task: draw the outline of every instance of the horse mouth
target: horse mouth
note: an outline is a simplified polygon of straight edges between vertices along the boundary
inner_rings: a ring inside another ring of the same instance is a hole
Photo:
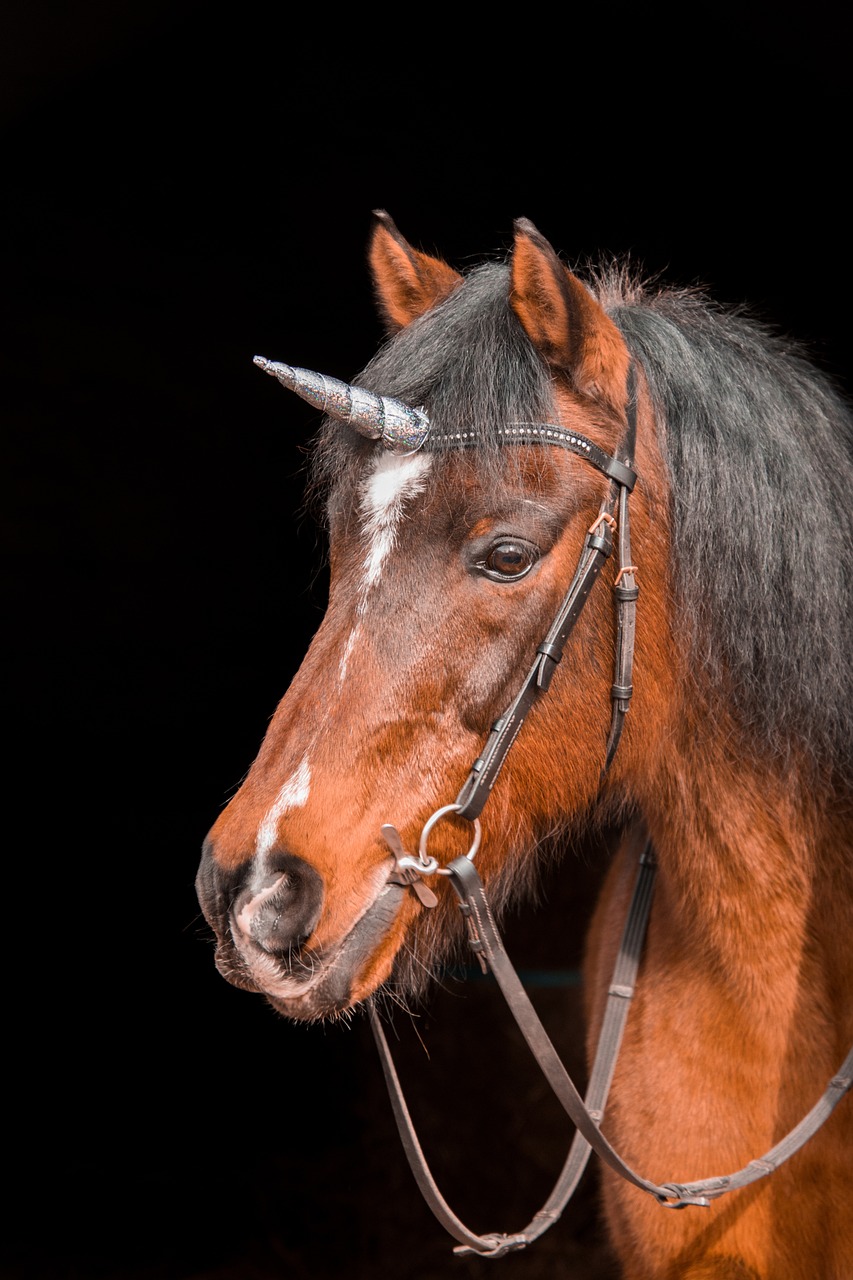
[[[328,951],[306,951],[286,962],[241,936],[238,942],[233,928],[227,940],[219,939],[215,962],[221,975],[232,985],[264,995],[271,1006],[287,1018],[298,1021],[316,1021],[334,1018],[345,1013],[372,991],[387,974],[370,983],[365,976],[376,968],[377,952],[392,930],[407,891],[404,886],[388,882],[340,942]],[[388,971],[394,954],[389,954]]]

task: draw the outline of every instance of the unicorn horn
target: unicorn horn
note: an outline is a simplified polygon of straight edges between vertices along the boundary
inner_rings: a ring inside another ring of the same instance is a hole
[[[361,434],[371,439],[381,439],[383,446],[392,452],[402,454],[414,452],[422,446],[430,430],[429,419],[422,409],[413,408],[394,398],[377,395],[367,390],[312,371],[268,360],[260,356],[254,356],[254,363],[304,399],[332,417],[353,427]]]

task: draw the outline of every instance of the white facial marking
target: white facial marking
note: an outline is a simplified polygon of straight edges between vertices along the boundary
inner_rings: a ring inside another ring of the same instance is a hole
[[[384,561],[394,547],[405,502],[423,490],[433,461],[432,455],[420,453],[404,457],[382,451],[362,488],[360,507],[363,518],[362,532],[368,543],[368,549],[363,564],[364,575],[358,589],[356,608],[357,620],[364,614],[370,589],[378,582]],[[350,657],[360,636],[360,622],[357,621],[346,642],[340,657],[338,675],[338,692],[342,689],[346,676]]]
[[[365,575],[362,586],[359,612],[363,609],[367,593],[378,579],[385,559],[394,546],[405,501],[423,490],[432,462],[432,455],[419,453],[404,458],[384,451],[379,457],[372,473],[365,482],[360,504],[365,519],[363,531],[369,542],[369,549],[364,564]]]
[[[338,678],[338,685],[339,689],[343,684],[345,679],[348,662],[351,654],[354,648],[360,633],[360,624],[358,624],[353,629],[344,647],[344,650],[340,660]]]
[[[281,788],[275,801],[263,819],[258,829],[255,856],[259,857],[274,847],[276,842],[278,823],[282,815],[289,809],[304,806],[308,799],[310,788],[310,770],[307,753],[301,761],[297,769]]]

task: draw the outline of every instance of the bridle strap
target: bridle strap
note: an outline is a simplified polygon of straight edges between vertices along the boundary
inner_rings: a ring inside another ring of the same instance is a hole
[[[471,820],[478,817],[496,781],[506,757],[533,704],[549,687],[556,667],[593,586],[613,549],[612,529],[618,528],[619,571],[614,591],[617,604],[617,639],[614,683],[612,687],[613,710],[603,772],[608,769],[617,747],[630,700],[637,588],[630,559],[628,496],[637,478],[632,466],[636,439],[636,370],[633,361],[629,368],[625,435],[617,456],[611,457],[582,438],[554,430],[548,442],[561,443],[583,457],[610,479],[609,489],[600,507],[598,517],[587,532],[576,572],[549,631],[537,649],[535,659],[511,705],[493,724],[482,754],[474,761],[468,777],[456,799],[459,816]],[[520,428],[533,424],[515,424]]]
[[[636,577],[637,571],[631,560],[631,551],[628,491],[623,485],[619,492],[617,529],[619,569],[613,586],[617,623],[614,681],[611,688],[612,717],[601,778],[608,772],[618,746],[633,691],[632,678],[636,615],[636,603],[639,593]],[[629,370],[627,415],[628,429],[623,448],[629,465],[633,462],[636,446],[636,370],[633,361]]]
[[[454,1253],[497,1257],[530,1244],[556,1222],[577,1189],[593,1148],[578,1126],[563,1167],[547,1201],[522,1231],[509,1235],[501,1233],[475,1234],[460,1220],[445,1201],[431,1173],[413,1125],[380,1019],[371,1005],[370,1019],[403,1148],[417,1183],[433,1214],[459,1243]],[[613,972],[596,1053],[584,1102],[577,1102],[596,1129],[603,1117],[636,979],[653,893],[655,866],[649,840],[641,828],[642,850],[639,872]],[[463,896],[459,907],[469,920],[471,909]],[[485,968],[485,960],[468,932],[472,947]],[[501,942],[495,955],[504,951]]]
[[[616,504],[608,497],[603,505],[598,519],[587,533],[581,557],[570,587],[564,598],[559,611],[547,635],[537,649],[535,659],[521,687],[507,710],[493,724],[483,752],[474,762],[468,777],[456,800],[460,817],[473,819],[479,816],[494,785],[508,753],[531,707],[549,687],[555,670],[562,657],[564,648],[594,584],[612,551],[613,544],[609,521],[612,517],[611,507]]]
[[[853,1047],[815,1106],[797,1126],[769,1151],[734,1173],[685,1183],[670,1182],[659,1184],[639,1176],[627,1165],[594,1125],[590,1128],[591,1120],[546,1033],[507,956],[474,864],[464,856],[449,863],[448,870],[466,920],[472,949],[488,963],[523,1034],[561,1104],[601,1158],[625,1179],[653,1195],[664,1207],[679,1208],[689,1205],[705,1205],[729,1191],[743,1187],[769,1174],[798,1150],[821,1126],[853,1082]],[[642,857],[648,858],[648,845]]]

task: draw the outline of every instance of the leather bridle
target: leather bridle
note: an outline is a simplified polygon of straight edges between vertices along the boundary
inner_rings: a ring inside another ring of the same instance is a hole
[[[568,448],[607,476],[610,482],[597,517],[586,533],[581,556],[570,586],[547,635],[537,649],[535,660],[513,702],[493,725],[482,755],[474,761],[468,778],[456,800],[458,816],[474,820],[482,810],[507,755],[532,705],[547,691],[566,644],[595,583],[613,550],[613,532],[617,533],[619,568],[613,590],[617,609],[617,638],[614,682],[611,689],[612,717],[603,770],[607,772],[617,749],[631,697],[636,603],[639,592],[636,582],[636,568],[631,561],[628,497],[637,479],[633,464],[636,435],[636,371],[632,362],[629,373],[625,433],[619,456],[610,456],[584,437],[549,424],[515,424],[506,430],[514,443],[535,440]]]
[[[617,621],[611,725],[605,749],[602,779],[608,770],[618,746],[631,697],[638,570],[631,562],[628,498],[637,477],[633,468],[636,438],[637,378],[633,362],[629,370],[625,434],[616,455],[608,455],[591,441],[552,423],[512,423],[501,432],[505,443],[558,445],[584,458],[609,478],[609,485],[597,518],[588,529],[573,580],[514,700],[493,725],[483,751],[474,762],[455,803],[437,810],[424,827],[417,856],[405,853],[395,828],[389,824],[382,831],[398,861],[390,881],[412,886],[427,907],[436,901],[422,879],[433,874],[447,875],[457,895],[472,950],[484,972],[492,972],[525,1039],[555,1095],[577,1129],[562,1170],[546,1203],[521,1232],[477,1235],[459,1219],[441,1195],[420,1146],[374,1002],[367,1007],[404,1150],[420,1190],[436,1217],[458,1242],[454,1253],[497,1257],[530,1244],[558,1219],[579,1183],[592,1150],[621,1177],[650,1194],[664,1207],[706,1206],[724,1194],[747,1185],[773,1172],[812,1137],[853,1083],[853,1047],[814,1108],[771,1150],[732,1174],[686,1183],[656,1183],[638,1175],[599,1131],[635,984],[653,894],[655,862],[651,841],[642,822],[635,823],[631,838],[638,874],[611,981],[598,1044],[585,1099],[579,1094],[537,1015],[507,955],[473,859],[480,843],[479,817],[509,751],[534,703],[547,691],[566,644],[602,568],[612,554],[616,534],[619,566],[613,589]],[[475,836],[470,852],[442,867],[428,854],[427,838],[436,821],[450,813],[474,822]],[[479,443],[474,432],[430,437],[425,447],[466,447]]]

